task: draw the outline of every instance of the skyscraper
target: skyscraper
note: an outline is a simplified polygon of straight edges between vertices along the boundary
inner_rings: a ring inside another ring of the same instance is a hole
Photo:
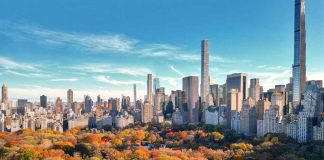
[[[152,122],[153,118],[153,108],[151,102],[148,102],[146,101],[143,106],[142,111],[142,123],[145,123]]]
[[[71,108],[73,101],[73,92],[70,88],[67,92],[67,102],[68,108]]]
[[[219,85],[217,84],[212,84],[214,85],[210,85],[210,93],[211,93],[213,97],[214,105],[218,106],[219,104],[219,98],[220,92],[219,94],[220,89],[219,91]]]
[[[160,88],[159,78],[154,78],[153,80],[153,84],[154,88],[153,86],[154,92],[155,95],[157,93],[157,89]]]
[[[56,109],[56,113],[62,113],[63,111],[63,109],[62,100],[59,96],[56,100],[55,104],[56,108],[54,109]]]
[[[208,44],[208,40],[202,40],[201,43],[201,79],[200,92],[201,100],[202,102],[206,102],[206,99],[209,92],[209,61]]]
[[[152,104],[152,98],[153,100],[152,91],[152,74],[148,74],[147,77],[147,101]]]
[[[26,109],[25,108],[28,101],[26,100],[28,99],[18,99],[17,102],[17,113],[22,115],[26,115],[25,114]]]
[[[233,73],[235,74],[227,75],[226,84],[227,95],[229,93],[230,93],[232,89],[237,89],[239,93],[240,91],[240,95],[239,97],[240,101],[244,101],[242,100],[247,99],[247,74],[245,73]]]
[[[183,91],[184,91],[186,96],[189,116],[189,122],[192,123],[198,123],[199,121],[199,107],[198,103],[199,103],[198,87],[199,81],[197,76],[190,76],[188,77],[184,77],[183,80]]]
[[[133,99],[134,103],[134,106],[136,106],[137,95],[136,94],[136,84],[133,84],[133,88],[134,94],[133,96],[134,100]]]
[[[228,99],[227,106],[227,126],[228,128],[232,128],[231,123],[232,115],[235,115],[232,113],[241,112],[242,106],[242,100],[240,100],[240,95],[241,95],[238,89],[231,89],[227,94],[227,101]]]
[[[2,102],[6,104],[8,103],[8,90],[6,85],[4,84],[3,83],[2,90]]]
[[[257,78],[253,79],[250,79],[250,91],[249,93],[251,98],[252,98],[256,101],[258,101],[260,98],[260,90],[261,88],[259,83],[259,79]]]
[[[41,96],[40,97],[40,106],[44,108],[47,108],[47,96],[43,95]]]
[[[304,92],[306,79],[306,37],[305,16],[305,0],[295,0],[295,17],[294,38],[294,63],[292,67],[293,73],[293,106],[296,110],[296,108],[300,103],[301,98],[301,94]]]

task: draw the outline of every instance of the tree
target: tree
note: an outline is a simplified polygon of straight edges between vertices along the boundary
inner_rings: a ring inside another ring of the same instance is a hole
[[[212,132],[212,134],[214,138],[215,141],[218,141],[223,139],[224,137],[221,133],[217,132]]]
[[[81,154],[83,158],[90,157],[91,157],[92,154],[90,149],[86,144],[82,143],[75,146],[76,151],[79,151]]]

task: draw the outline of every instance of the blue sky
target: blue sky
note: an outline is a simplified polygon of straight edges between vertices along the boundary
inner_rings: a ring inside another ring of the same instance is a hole
[[[291,75],[291,65],[293,61],[293,36],[294,0],[273,0],[269,1],[251,0],[207,0],[203,1],[193,0],[165,0],[161,1],[143,0],[121,0],[117,1],[109,0],[84,1],[76,0],[39,1],[33,0],[25,1],[5,0],[0,3],[0,83],[6,83],[9,88],[9,99],[24,98],[35,100],[42,94],[47,94],[53,101],[57,96],[66,99],[66,91],[70,88],[74,90],[76,99],[81,100],[86,93],[93,97],[99,94],[106,99],[110,97],[119,97],[123,94],[132,96],[132,84],[137,83],[139,98],[144,96],[146,88],[146,74],[151,73],[159,77],[161,86],[166,87],[166,91],[182,88],[181,78],[190,75],[200,75],[200,41],[208,38],[210,45],[210,75],[213,83],[224,83],[227,74],[235,72],[249,72],[249,78],[259,77],[263,86],[268,89],[277,84],[284,84],[288,82]],[[322,65],[324,58],[324,0],[312,0],[306,2],[307,44],[307,79],[324,79],[324,69]]]

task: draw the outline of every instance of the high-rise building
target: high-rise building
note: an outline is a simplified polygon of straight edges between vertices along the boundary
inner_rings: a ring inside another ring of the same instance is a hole
[[[250,79],[250,93],[249,91],[250,97],[251,97],[256,101],[258,101],[260,98],[260,90],[261,88],[259,83],[259,79],[257,78],[253,79]]]
[[[280,123],[283,119],[284,113],[284,97],[281,91],[277,90],[275,90],[275,91],[271,96],[271,106],[277,109],[278,113],[279,121]]]
[[[214,85],[210,85],[210,92],[213,97],[214,105],[218,106],[219,104],[220,91],[219,86],[218,84],[212,84]]]
[[[256,106],[257,118],[259,120],[263,120],[263,118],[265,110],[268,110],[270,108],[271,104],[271,103],[267,98],[263,100],[260,100],[258,101]]]
[[[47,96],[43,95],[41,96],[40,97],[40,106],[44,108],[47,108]]]
[[[232,113],[239,113],[241,111],[242,105],[242,100],[240,100],[240,91],[239,93],[237,89],[232,89],[227,95],[227,101],[228,99],[227,106],[227,127],[229,128],[233,128],[233,126],[231,126]]]
[[[103,104],[103,100],[99,94],[97,97],[97,105],[101,106]]]
[[[245,100],[241,111],[240,114],[240,132],[248,136],[255,136],[257,133],[257,115],[255,106],[256,104],[255,100],[251,97],[250,97]]]
[[[160,88],[160,85],[159,78],[154,78],[153,80],[153,84],[154,88],[153,86],[154,92],[155,95],[156,93],[158,88]]]
[[[6,85],[4,84],[3,83],[2,90],[2,103],[3,103],[7,104],[8,102],[8,90]]]
[[[188,116],[189,123],[198,123],[199,121],[199,102],[198,87],[199,81],[197,76],[191,76],[187,77],[184,77],[183,80],[183,90],[185,93],[187,102]]]
[[[152,104],[153,95],[152,94],[152,74],[148,74],[147,77],[147,98],[146,98],[148,102]]]
[[[201,45],[201,81],[200,90],[201,102],[206,102],[207,97],[209,93],[209,61],[208,44],[208,40],[202,40]]]
[[[240,100],[241,101],[242,101],[247,98],[247,75],[248,77],[247,73],[233,73],[235,74],[227,75],[226,83],[227,93],[231,92],[232,89],[237,89],[240,94],[241,94],[239,98]]]
[[[71,108],[72,107],[73,99],[73,92],[70,88],[67,92],[67,104],[68,108]]]
[[[306,37],[305,16],[305,0],[295,0],[295,16],[294,37],[294,63],[292,67],[293,73],[293,106],[296,110],[296,107],[300,104],[301,98],[301,94],[304,92],[306,79]]]
[[[17,104],[17,113],[23,115],[25,115],[26,108],[25,110],[26,107],[27,102],[28,103],[27,99],[18,99]]]
[[[55,104],[56,108],[54,109],[56,109],[56,113],[63,113],[63,109],[62,100],[59,96],[56,100]]]
[[[222,105],[226,105],[227,103],[227,96],[226,83],[224,84],[219,86],[219,104]]]
[[[85,105],[84,112],[87,113],[88,113],[92,110],[93,104],[93,102],[90,96],[86,95],[88,96],[85,96],[85,103],[84,101]]]
[[[226,84],[226,93],[227,105],[228,109],[227,110],[228,128],[231,128],[231,123],[230,119],[232,118],[232,115],[231,115],[233,111],[238,112],[240,112],[242,107],[243,100],[247,98],[247,74],[245,73],[233,73],[235,74],[227,75]]]
[[[142,111],[142,122],[145,123],[152,122],[153,120],[153,108],[151,103],[146,101],[143,106]]]
[[[165,95],[162,89],[158,88],[156,91],[155,95],[154,96],[154,107],[153,111],[154,115],[158,115],[162,114],[163,108],[162,103],[165,102]]]
[[[133,84],[133,95],[134,93],[133,98],[134,106],[136,106],[137,97],[136,90],[136,84]]]

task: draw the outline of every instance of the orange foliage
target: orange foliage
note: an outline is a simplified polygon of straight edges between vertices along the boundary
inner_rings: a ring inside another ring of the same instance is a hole
[[[57,149],[51,149],[49,150],[45,150],[43,154],[44,158],[53,158],[55,157],[60,158],[64,157],[65,154],[63,150]]]
[[[98,134],[91,134],[87,136],[86,136],[84,140],[86,141],[84,142],[90,143],[94,143],[95,142],[100,143],[101,141],[101,136]]]
[[[133,135],[134,139],[140,141],[142,141],[145,137],[145,131],[141,130],[137,130],[139,131],[135,131]]]
[[[63,148],[67,146],[68,147],[74,147],[74,146],[71,142],[67,141],[62,141],[60,142],[59,142],[55,145],[59,148]]]

